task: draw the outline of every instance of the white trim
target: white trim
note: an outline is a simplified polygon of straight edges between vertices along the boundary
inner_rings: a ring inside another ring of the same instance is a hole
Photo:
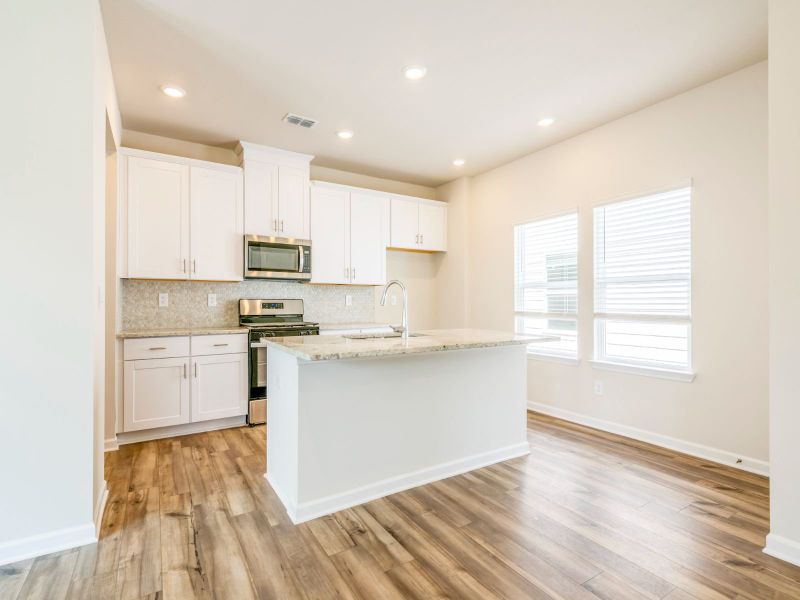
[[[95,538],[99,540],[99,537],[103,516],[109,495],[109,491],[107,485],[107,481],[103,480],[103,486],[95,507],[94,518],[95,534]]]
[[[119,449],[119,445],[118,440],[116,435],[112,438],[108,438],[104,440],[104,452],[115,451]]]
[[[182,156],[126,147],[122,146],[117,149],[118,155],[129,157],[136,157],[190,166],[208,168],[235,173],[242,173],[242,166],[191,158]]]
[[[685,382],[692,382],[696,376],[695,372],[680,371],[650,367],[594,360],[590,360],[589,362],[593,368],[603,370],[656,378],[670,380]]]
[[[576,366],[580,364],[580,359],[576,357],[561,356],[553,354],[546,354],[537,352],[529,349],[527,352],[528,359],[532,360],[549,362],[562,364]]]
[[[53,531],[6,542],[0,543],[0,566],[39,556],[97,542],[94,523],[90,522],[79,526],[60,529]]]
[[[314,155],[300,153],[245,141],[239,141],[234,151],[242,164],[247,154],[247,160],[255,160],[261,162],[275,163],[288,165],[307,166],[313,160]]]
[[[740,456],[732,452],[699,444],[692,442],[584,415],[556,407],[536,402],[528,401],[528,410],[541,413],[585,426],[648,443],[685,454],[745,471],[765,476],[769,476],[769,462],[745,456]]]
[[[773,533],[769,533],[766,538],[766,545],[762,551],[769,555],[792,564],[800,566],[800,542],[796,541],[777,535]]]
[[[119,445],[123,445],[133,443],[186,435],[228,428],[238,427],[246,424],[246,416],[238,416],[194,423],[189,423],[165,427],[128,432],[118,434],[117,438]]]
[[[448,462],[379,481],[374,483],[320,499],[296,505],[286,501],[287,497],[285,493],[274,486],[267,472],[264,476],[282,501],[292,522],[297,524],[412,488],[501,462],[529,454],[531,450],[527,441],[519,444]]]
[[[593,208],[615,203],[666,193],[688,188],[693,188],[693,178],[690,178],[674,185],[660,187],[658,188],[630,193],[615,197],[597,200],[592,201],[590,206]]]

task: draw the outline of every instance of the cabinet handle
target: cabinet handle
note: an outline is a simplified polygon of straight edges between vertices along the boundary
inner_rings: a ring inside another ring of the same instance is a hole
[[[182,272],[185,273],[186,273],[186,259],[183,259],[182,262]]]
[[[197,378],[198,374],[198,365],[195,361],[194,366],[194,377]]]
[[[280,222],[280,231],[283,232],[284,230],[284,222],[282,219]]]
[[[192,264],[193,262],[193,273],[197,274],[196,273],[196,259],[193,259]]]
[[[345,267],[344,272],[345,278],[349,278],[349,268]]]
[[[183,366],[183,378],[186,379],[187,377],[187,372],[186,363],[184,363]]]
[[[166,350],[166,347],[150,347],[149,350],[153,351],[162,350]]]
[[[419,234],[416,234],[415,237],[415,243],[417,244],[421,243],[419,241],[419,236],[420,238]]]
[[[227,346],[230,344],[226,343],[215,343],[214,346],[217,347]]]
[[[356,277],[356,271],[355,267],[353,268],[352,269],[352,277],[354,281]]]
[[[273,231],[277,232],[278,230],[278,221],[277,219],[273,219]]]
[[[420,244],[423,244],[424,242],[424,234],[420,234]]]

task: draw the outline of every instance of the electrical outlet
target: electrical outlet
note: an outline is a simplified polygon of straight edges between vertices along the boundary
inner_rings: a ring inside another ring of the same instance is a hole
[[[209,293],[207,299],[208,308],[209,307],[216,307],[217,305],[217,295],[213,293]]]
[[[158,303],[159,307],[168,307],[169,305],[169,294],[167,293],[159,293],[158,298]]]
[[[396,295],[392,295],[391,298],[391,305],[397,305],[397,297]]]
[[[347,307],[352,306],[352,295],[347,294],[345,297],[345,303]]]
[[[604,385],[602,381],[596,380],[593,383],[593,388],[594,394],[598,396],[602,396],[604,393]]]

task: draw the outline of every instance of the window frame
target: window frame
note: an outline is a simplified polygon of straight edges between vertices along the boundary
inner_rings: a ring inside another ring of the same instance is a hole
[[[693,182],[691,180],[676,185],[597,202],[592,205],[592,298],[593,306],[592,317],[593,357],[589,362],[594,368],[689,382],[695,378],[693,351],[694,226],[694,208],[695,202]],[[597,301],[598,283],[597,278],[596,225],[596,210],[615,204],[677,191],[688,188],[689,202],[689,249],[688,312],[687,316],[623,314],[597,312]],[[683,325],[687,327],[687,363],[684,367],[660,361],[652,361],[644,359],[627,359],[608,356],[605,351],[605,327],[599,327],[600,322],[609,321],[644,323],[662,322]]]
[[[579,207],[574,207],[566,210],[544,214],[512,224],[514,260],[513,291],[514,295],[513,303],[514,332],[519,335],[526,335],[517,326],[518,317],[526,317],[544,319],[557,319],[575,322],[575,353],[571,353],[542,349],[533,344],[527,345],[527,354],[529,358],[564,364],[578,364],[580,360],[579,320],[580,312],[579,296],[580,280],[580,237],[581,231]],[[519,273],[516,267],[517,255],[519,250],[517,241],[519,228],[539,222],[575,215],[575,312],[555,312],[517,311],[518,277]]]

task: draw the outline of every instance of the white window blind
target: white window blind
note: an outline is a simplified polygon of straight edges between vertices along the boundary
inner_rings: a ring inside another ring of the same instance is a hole
[[[531,344],[528,350],[532,353],[577,358],[577,212],[566,215],[534,221],[515,226],[515,328],[518,333],[557,336],[556,341]]]
[[[687,187],[594,208],[594,233],[595,357],[598,361],[689,372],[691,365],[691,188]]]

